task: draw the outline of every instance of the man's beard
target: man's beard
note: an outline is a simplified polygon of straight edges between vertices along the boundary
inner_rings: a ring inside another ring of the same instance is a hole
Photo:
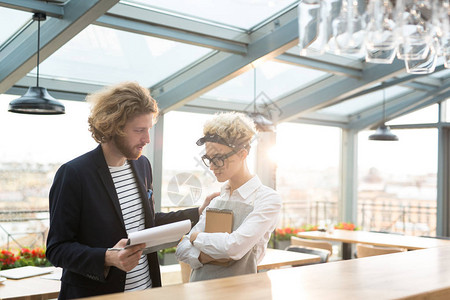
[[[129,160],[136,160],[142,155],[142,151],[138,151],[128,145],[123,137],[119,136],[114,136],[113,140],[116,146],[121,153]]]

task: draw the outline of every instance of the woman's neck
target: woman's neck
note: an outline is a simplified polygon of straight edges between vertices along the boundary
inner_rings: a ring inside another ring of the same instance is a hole
[[[246,165],[245,165],[242,171],[240,172],[235,176],[229,179],[230,192],[230,196],[232,194],[234,190],[238,189],[240,187],[252,178],[253,176],[248,169]]]

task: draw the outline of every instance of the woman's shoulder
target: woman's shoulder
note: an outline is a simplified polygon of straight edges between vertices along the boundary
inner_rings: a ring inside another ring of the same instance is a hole
[[[265,185],[261,185],[257,191],[256,197],[255,201],[261,200],[262,201],[266,201],[270,200],[274,202],[281,202],[281,196],[278,191],[277,191],[272,188]]]

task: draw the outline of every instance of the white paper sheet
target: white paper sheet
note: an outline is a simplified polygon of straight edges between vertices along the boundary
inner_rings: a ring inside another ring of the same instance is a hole
[[[176,222],[155,227],[146,229],[128,234],[128,245],[133,245],[142,243],[146,243],[146,248],[143,253],[148,253],[152,252],[169,247],[176,246],[183,236],[189,232],[191,228],[191,220],[184,220],[182,221]]]
[[[55,280],[59,281],[61,279],[62,273],[62,268],[58,267],[56,267],[54,271],[52,273],[45,275],[39,277],[42,279]]]
[[[53,267],[46,267],[48,268],[42,267],[30,266],[26,266],[24,267],[20,267],[6,270],[0,271],[0,276],[11,279],[20,279],[28,277],[50,273],[53,271]]]

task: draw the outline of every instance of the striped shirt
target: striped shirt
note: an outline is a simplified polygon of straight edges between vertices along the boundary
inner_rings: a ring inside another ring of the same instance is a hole
[[[116,190],[121,208],[127,234],[140,230],[145,229],[145,218],[142,204],[134,175],[128,162],[126,162],[123,166],[117,167],[109,167]],[[142,255],[137,266],[126,274],[125,291],[141,290],[146,289],[151,287],[151,279],[149,273],[149,265],[147,255]]]

